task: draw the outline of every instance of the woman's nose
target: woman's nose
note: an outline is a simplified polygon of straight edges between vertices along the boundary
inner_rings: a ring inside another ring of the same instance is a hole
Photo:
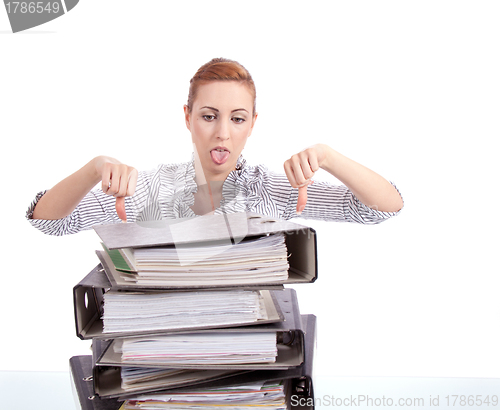
[[[219,121],[219,126],[217,130],[217,138],[223,141],[224,141],[230,138],[230,129],[229,124],[225,121],[221,121],[220,123]]]

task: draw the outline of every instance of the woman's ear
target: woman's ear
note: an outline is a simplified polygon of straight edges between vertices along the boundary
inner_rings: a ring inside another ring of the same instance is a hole
[[[184,113],[186,125],[189,131],[191,131],[190,128],[190,116],[189,109],[187,105],[184,105]]]

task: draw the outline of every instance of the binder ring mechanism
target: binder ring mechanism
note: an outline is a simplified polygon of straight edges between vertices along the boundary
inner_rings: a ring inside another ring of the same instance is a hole
[[[312,388],[311,381],[309,378],[305,377],[300,377],[300,378],[293,380],[293,390],[296,394],[307,397],[312,396]]]
[[[277,342],[280,344],[290,346],[294,343],[295,339],[295,332],[293,331],[287,331],[285,332],[281,332],[277,334]]]
[[[93,377],[92,375],[90,376],[84,377],[82,380],[85,382],[91,382],[93,381]],[[95,399],[95,395],[91,395],[93,396],[88,396],[87,399],[91,401]]]

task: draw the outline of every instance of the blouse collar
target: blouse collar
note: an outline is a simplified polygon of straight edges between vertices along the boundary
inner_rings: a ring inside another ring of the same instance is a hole
[[[216,208],[215,213],[225,213],[230,209],[235,208],[239,210],[244,210],[242,199],[243,199],[241,189],[243,188],[238,181],[247,165],[246,160],[240,155],[235,166],[234,170],[230,172],[223,185],[222,198],[220,207]],[[194,195],[197,191],[198,187],[195,181],[195,176],[194,155],[183,171],[184,187],[181,195],[177,196],[174,207],[177,217],[193,217],[197,216],[190,207],[194,204]]]

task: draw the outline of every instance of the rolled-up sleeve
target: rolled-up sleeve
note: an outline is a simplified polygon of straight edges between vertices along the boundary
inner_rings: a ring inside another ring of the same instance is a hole
[[[376,224],[398,215],[403,210],[401,209],[395,212],[384,212],[367,206],[360,201],[348,188],[346,194],[346,199],[344,203],[344,216],[346,221],[364,224]],[[391,183],[401,197],[401,194],[395,185],[391,181]]]
[[[46,191],[38,193],[35,199],[27,211],[26,216],[32,226],[38,229],[45,234],[59,236],[75,233],[92,228],[92,226],[99,224],[118,222],[119,220],[115,210],[115,198],[111,196],[105,195],[102,191],[94,190],[88,193],[71,214],[61,219],[51,220],[33,219],[33,212],[37,203]],[[128,216],[132,213],[130,201],[126,199],[126,210]]]

